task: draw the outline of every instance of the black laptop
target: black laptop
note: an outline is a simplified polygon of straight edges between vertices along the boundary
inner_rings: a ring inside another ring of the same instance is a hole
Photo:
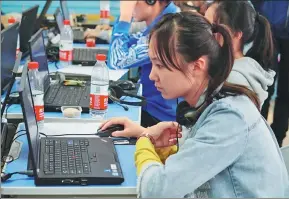
[[[7,27],[7,28],[1,31],[1,92],[5,91],[12,77],[12,72],[15,62],[16,56],[16,52],[17,40],[19,29],[19,22],[17,22]]]
[[[113,142],[111,138],[87,137],[40,137],[33,107],[33,102],[31,90],[28,80],[27,71],[27,66],[25,66],[22,73],[19,92],[20,96],[23,115],[29,147],[29,151],[32,163],[35,181],[35,185],[78,185],[107,184],[121,184],[124,180],[117,154],[115,150]]]
[[[30,39],[33,33],[37,15],[37,13],[39,5],[33,6],[35,7],[30,8],[22,13],[22,15],[19,33],[20,39],[20,51],[23,53],[22,56],[23,57],[27,56],[29,53],[29,47],[28,42]]]
[[[42,28],[36,33],[34,34],[29,42],[30,52],[30,59],[39,63],[39,70],[40,74],[44,80],[44,105],[45,111],[61,111],[61,106],[81,106],[83,111],[83,112],[89,113],[89,100],[90,86],[88,83],[83,86],[65,86],[61,83],[57,82],[51,85],[49,74],[48,64],[47,59],[42,33]]]

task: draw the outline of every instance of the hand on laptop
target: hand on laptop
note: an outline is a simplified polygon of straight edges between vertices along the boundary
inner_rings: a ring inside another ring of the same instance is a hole
[[[124,126],[124,130],[120,131],[116,131],[112,133],[112,136],[117,137],[138,137],[147,129],[135,123],[127,118],[121,117],[119,118],[115,118],[108,120],[100,125],[99,129],[104,130],[110,126],[112,125],[119,124]]]
[[[98,35],[100,35],[102,31],[107,31],[113,29],[108,25],[98,25],[94,28],[96,29],[88,29],[84,32],[84,36],[85,40],[87,38],[95,38],[100,36]]]

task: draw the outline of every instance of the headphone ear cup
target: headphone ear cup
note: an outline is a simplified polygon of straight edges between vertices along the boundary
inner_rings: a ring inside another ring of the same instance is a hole
[[[109,88],[109,101],[107,102],[112,103],[115,101],[120,102],[120,99],[119,99],[122,95],[122,91],[120,87],[118,86],[112,85],[114,86],[110,85]]]
[[[146,0],[146,2],[147,4],[152,6],[153,5],[156,3],[156,0]]]

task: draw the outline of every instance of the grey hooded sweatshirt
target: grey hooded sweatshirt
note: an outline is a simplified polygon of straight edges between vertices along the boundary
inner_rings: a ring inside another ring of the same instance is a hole
[[[268,96],[268,91],[267,93],[268,86],[272,85],[274,81],[275,72],[272,70],[267,71],[263,69],[259,63],[253,59],[249,57],[241,57],[243,58],[235,59],[234,63],[233,68],[227,80],[227,81],[231,83],[243,85],[247,87],[253,91],[257,94],[260,101],[261,107]]]

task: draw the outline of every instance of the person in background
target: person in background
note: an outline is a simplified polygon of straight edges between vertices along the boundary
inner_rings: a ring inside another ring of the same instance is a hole
[[[149,128],[144,128],[127,119],[119,118],[112,119],[101,125],[101,130],[113,124],[121,124],[125,127],[123,131],[117,132],[117,136],[138,137],[135,154],[135,162],[138,177],[137,186],[137,193],[139,198],[239,198],[286,197],[286,191],[289,185],[287,171],[284,161],[273,132],[270,127],[260,114],[258,97],[254,92],[244,86],[225,82],[229,75],[233,66],[234,59],[231,36],[229,32],[224,25],[213,25],[201,15],[193,12],[183,12],[174,14],[167,14],[152,29],[149,41],[149,55],[152,61],[152,69],[149,77],[154,82],[164,98],[169,99],[183,97],[185,101],[179,104],[177,110],[177,122],[161,122]],[[181,137],[183,126],[190,131],[182,145],[178,145],[177,138]],[[215,37],[216,32],[222,39],[221,46]]]
[[[142,107],[141,123],[143,127],[151,126],[161,121],[168,121],[175,120],[175,109],[179,100],[167,100],[163,98],[152,81],[148,78],[152,67],[151,61],[148,55],[148,36],[151,30],[157,22],[161,19],[164,14],[171,13],[176,13],[178,10],[174,3],[168,0],[149,0],[143,1],[120,1],[120,17],[115,23],[109,50],[107,64],[110,69],[128,69],[134,67],[141,67],[140,82],[143,86],[143,90],[142,94],[146,99],[146,105]],[[130,34],[129,32],[132,20],[139,22],[141,21],[145,21],[147,26],[145,30],[136,34]]]
[[[251,0],[257,12],[259,12],[266,17],[269,21],[271,25],[272,30],[277,51],[275,54],[274,61],[278,72],[277,93],[274,109],[273,122],[271,126],[274,131],[280,147],[282,146],[283,139],[286,137],[286,132],[288,131],[289,111],[289,1],[277,1]],[[262,109],[262,115],[267,118],[270,104],[271,96],[273,95],[275,88],[273,84],[269,89],[270,90],[268,99],[266,100]],[[280,61],[278,65],[278,54],[280,54]]]
[[[234,57],[235,60],[232,71],[227,80],[228,82],[243,85],[256,92],[260,102],[260,110],[269,93],[267,91],[268,87],[272,85],[274,81],[275,72],[272,70],[273,66],[272,62],[273,58],[274,47],[269,22],[262,16],[257,13],[248,1],[224,1],[216,1],[206,10],[205,17],[212,23],[225,24],[230,30],[233,43]],[[244,46],[252,42],[252,46],[245,55],[243,54]]]

